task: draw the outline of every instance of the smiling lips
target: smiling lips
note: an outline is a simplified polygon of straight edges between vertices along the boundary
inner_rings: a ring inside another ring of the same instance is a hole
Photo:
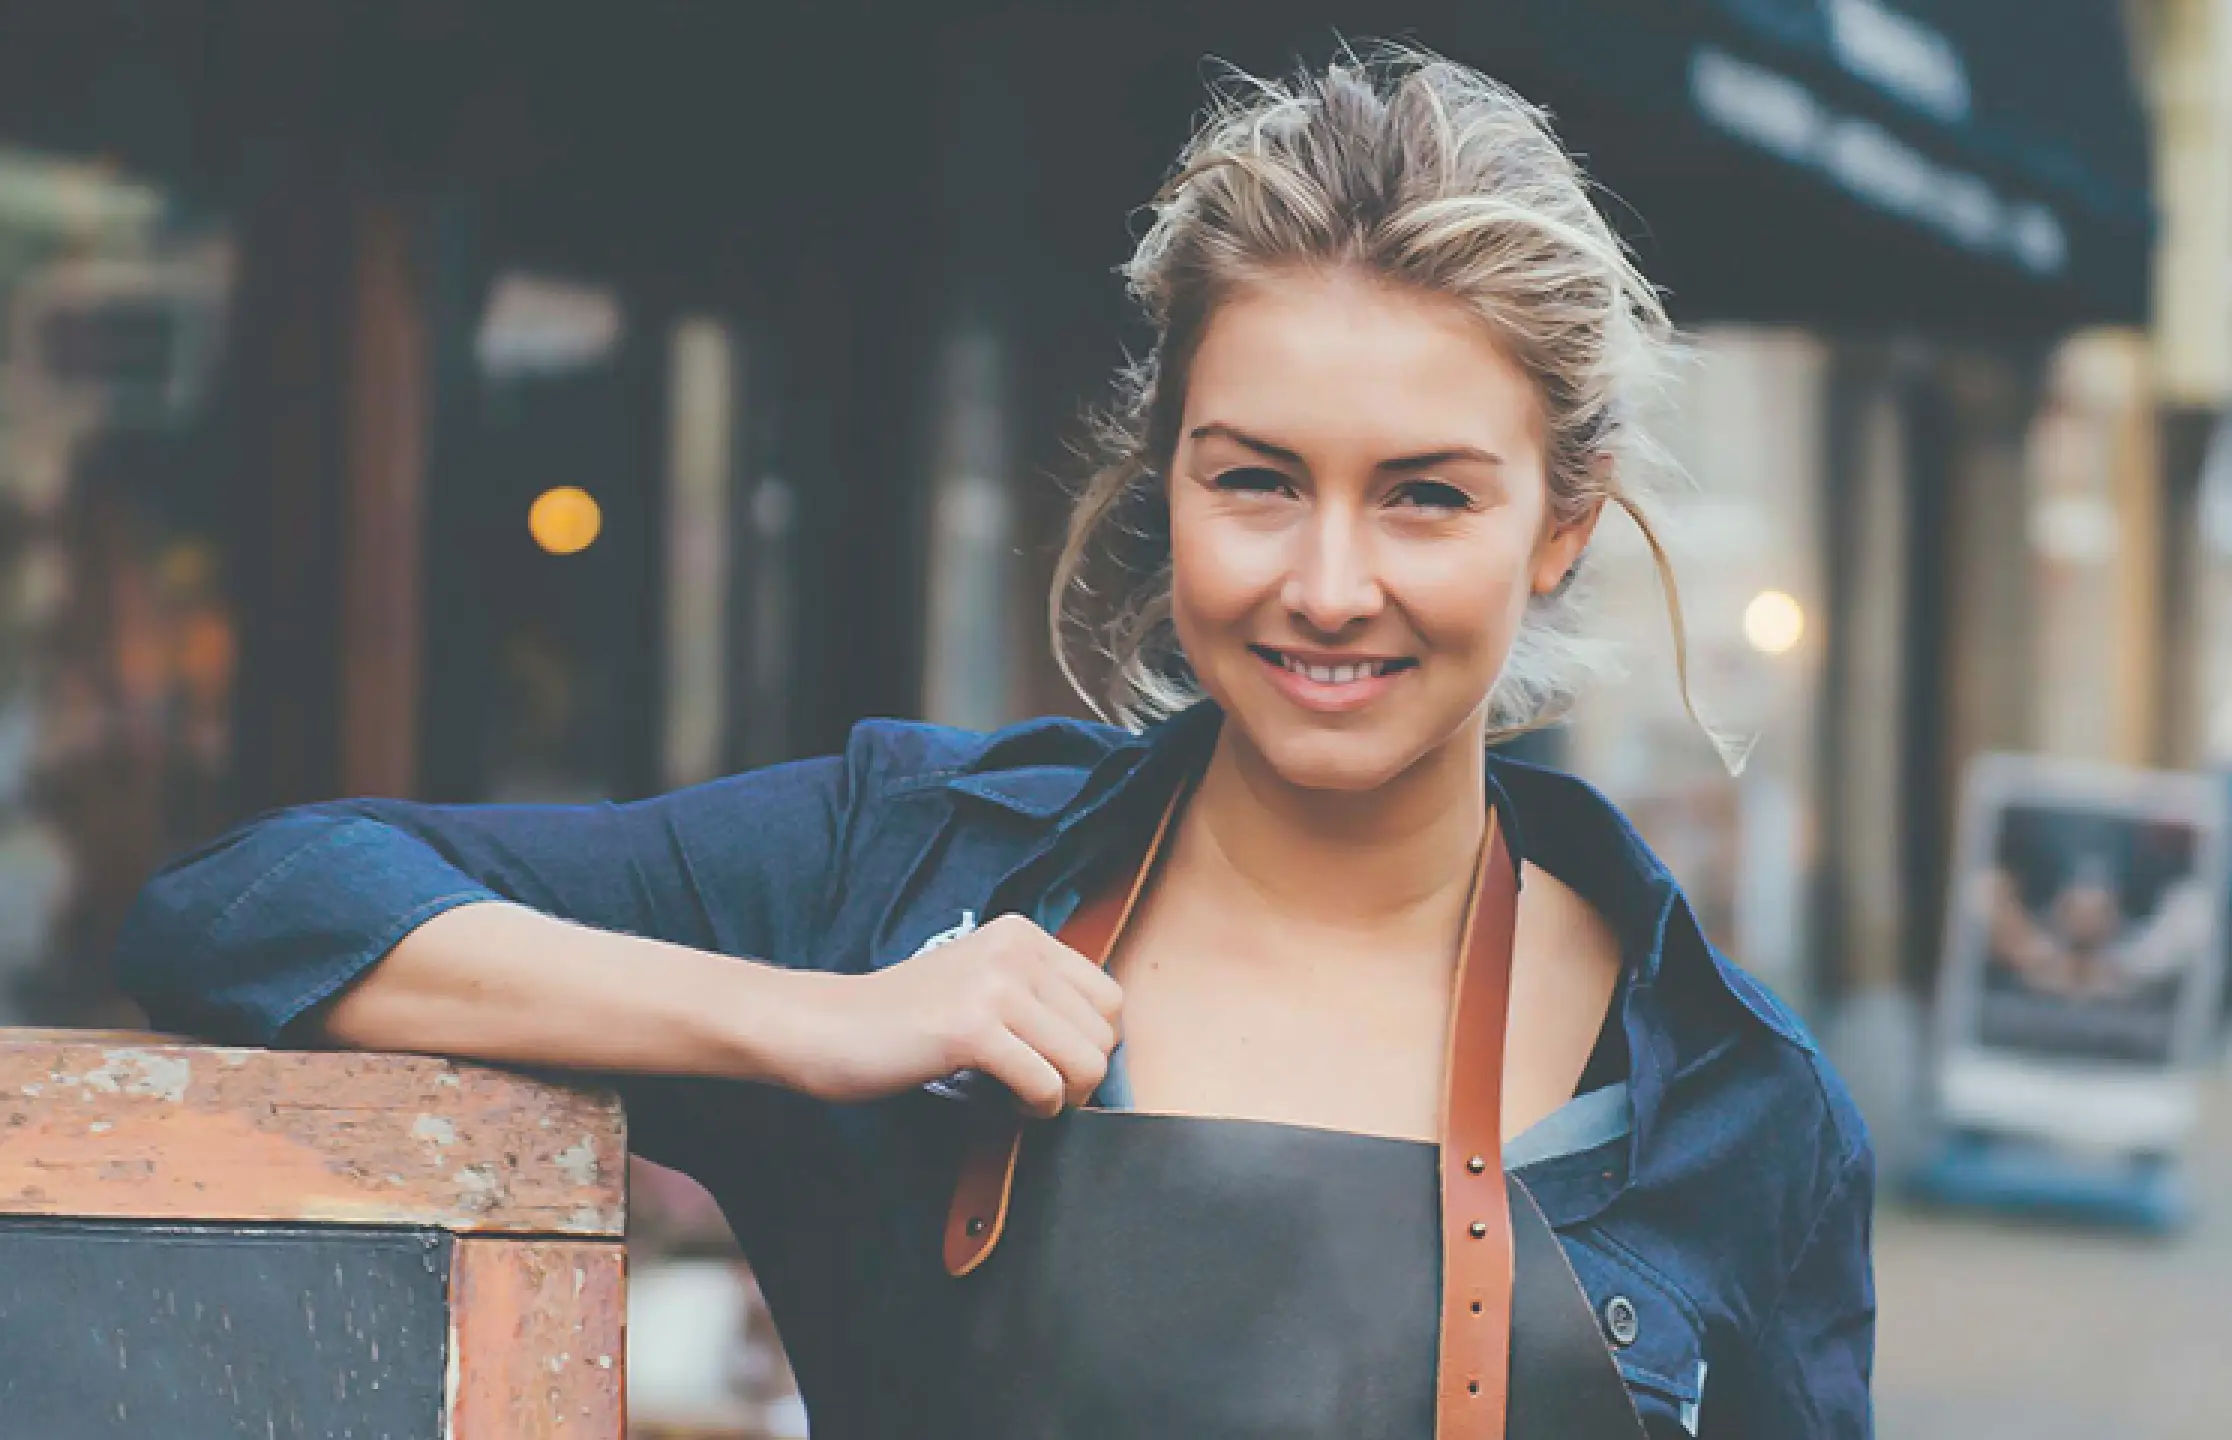
[[[1263,646],[1248,647],[1271,671],[1274,685],[1299,705],[1319,711],[1345,711],[1368,703],[1389,688],[1402,672],[1416,668],[1418,661],[1409,657],[1334,657],[1322,654],[1307,656]]]

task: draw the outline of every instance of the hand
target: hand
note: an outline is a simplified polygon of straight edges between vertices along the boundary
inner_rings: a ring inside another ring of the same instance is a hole
[[[897,965],[861,977],[800,973],[787,1031],[795,1038],[783,1078],[795,1088],[827,1101],[854,1102],[898,1094],[961,1070],[979,1070],[1004,1084],[1030,1113],[1044,1118],[1086,1101],[1102,1082],[1117,1036],[1122,989],[1098,966],[1021,916],[1008,915]]]

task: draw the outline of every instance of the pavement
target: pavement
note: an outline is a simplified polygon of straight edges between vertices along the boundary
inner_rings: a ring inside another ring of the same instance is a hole
[[[1917,1211],[1889,1200],[1878,1214],[1876,1240],[1879,1322],[1876,1391],[1879,1440],[2232,1440],[2232,1071],[2213,1076],[2187,1174],[2197,1213],[2184,1232],[2157,1238],[2000,1217]]]

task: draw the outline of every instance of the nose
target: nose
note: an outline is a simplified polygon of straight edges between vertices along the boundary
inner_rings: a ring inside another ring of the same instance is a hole
[[[1287,610],[1320,634],[1335,635],[1378,614],[1385,604],[1369,528],[1347,506],[1323,505],[1295,533],[1295,550],[1281,596]]]

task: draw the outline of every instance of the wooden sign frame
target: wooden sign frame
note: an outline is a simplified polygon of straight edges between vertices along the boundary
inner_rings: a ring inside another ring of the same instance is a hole
[[[374,1227],[449,1236],[442,1440],[622,1440],[625,1427],[625,1119],[616,1097],[501,1070],[421,1056],[222,1048],[143,1033],[0,1029],[0,1225],[78,1221],[145,1226],[151,1239],[169,1227]]]

